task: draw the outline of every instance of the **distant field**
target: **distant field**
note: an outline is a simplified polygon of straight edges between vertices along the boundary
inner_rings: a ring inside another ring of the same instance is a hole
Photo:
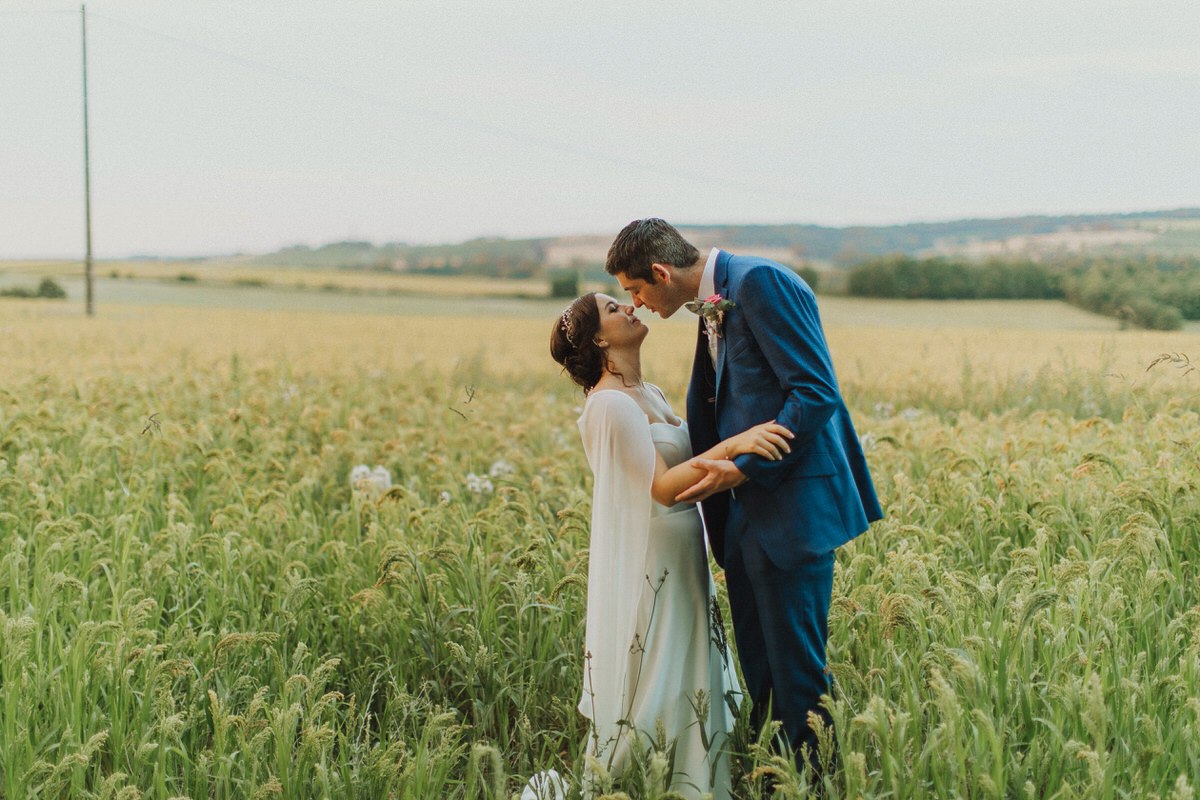
[[[128,261],[100,263],[95,270],[95,294],[98,303],[184,305],[206,307],[389,314],[496,314],[522,316],[546,316],[563,301],[550,298],[546,279],[515,280],[366,271],[242,266],[235,261]],[[984,301],[880,300],[821,294],[820,303],[824,320],[833,325],[879,327],[1010,328],[1059,330],[1117,330],[1120,322],[1055,301]],[[74,301],[84,297],[80,262],[52,261],[0,261],[0,288],[19,285],[33,288],[44,275],[56,278]],[[587,283],[583,288],[621,295],[616,283]],[[1200,323],[1185,323],[1186,329],[1200,332]],[[1181,226],[1181,235],[1200,235],[1200,231],[1187,231]]]
[[[165,286],[179,304],[99,303],[98,320],[86,319],[79,299],[53,302],[0,300],[0,331],[8,345],[5,362],[9,368],[53,369],[34,344],[42,337],[53,336],[69,349],[104,341],[105,363],[172,363],[180,350],[201,358],[207,349],[238,352],[244,364],[281,359],[330,370],[348,362],[400,369],[419,364],[452,369],[473,361],[500,372],[557,372],[548,355],[549,328],[564,304],[558,300],[522,301],[513,299],[373,297],[262,289],[209,291],[202,286]],[[989,380],[1017,379],[1049,369],[1103,370],[1136,378],[1159,353],[1179,351],[1200,355],[1200,333],[1121,331],[1109,320],[1051,301],[920,302],[821,298],[821,305],[830,345],[843,380],[879,387],[895,380],[907,385],[953,386],[963,379],[964,369]],[[682,395],[695,343],[695,322],[682,314],[665,321],[642,310],[639,315],[652,327],[643,358],[650,378]],[[354,357],[328,346],[329,341],[353,342]],[[323,302],[324,307],[268,305],[285,302]],[[208,331],[202,343],[193,339],[198,328]],[[233,304],[238,299],[258,306]]]
[[[187,305],[270,310],[300,310],[412,314],[500,313],[521,316],[547,316],[564,301],[549,298],[545,280],[508,280],[349,271],[196,266],[183,262],[131,262],[107,263],[96,269],[95,291],[98,303]],[[882,327],[1014,328],[1064,330],[1116,330],[1118,322],[1054,301],[903,301],[864,299],[822,295],[819,302],[827,324]],[[75,301],[83,297],[83,283],[78,262],[0,262],[0,286],[23,284],[31,286],[43,275],[55,276]],[[587,284],[584,288],[620,295],[618,285],[612,284]],[[197,279],[180,281],[180,275]]]
[[[98,315],[108,321],[100,327],[82,317],[82,279],[57,273],[70,298],[62,302],[0,301],[0,331],[11,346],[8,365],[37,369],[45,365],[33,344],[23,350],[20,341],[30,330],[52,325],[59,335],[88,343],[98,336],[113,337],[106,350],[116,360],[131,359],[170,363],[181,348],[198,356],[205,350],[185,332],[203,326],[223,351],[234,349],[244,361],[281,359],[332,369],[349,361],[345,353],[328,350],[327,341],[355,341],[356,359],[396,368],[424,365],[452,369],[471,362],[501,371],[554,372],[547,350],[550,325],[566,302],[560,299],[519,297],[486,293],[492,282],[395,275],[379,276],[435,289],[427,294],[386,291],[324,291],[284,285],[242,286],[205,280],[194,283],[150,278],[151,265],[134,262],[146,270],[143,278],[100,278],[96,284]],[[889,384],[936,387],[939,396],[965,381],[1021,382],[1046,371],[1100,370],[1134,382],[1154,358],[1167,351],[1200,355],[1200,330],[1169,333],[1119,330],[1118,322],[1056,301],[905,301],[821,296],[818,301],[842,382],[878,391]],[[681,401],[695,340],[694,320],[683,312],[665,321],[643,310],[640,315],[653,329],[645,351],[646,373]],[[26,265],[23,269],[61,269],[61,265]]]
[[[242,287],[266,286],[284,288],[460,296],[471,295],[515,296],[546,296],[549,288],[546,280],[493,279],[467,276],[439,276],[377,271],[266,267],[243,265],[235,260],[214,260],[193,261],[161,261],[139,260],[99,262],[94,267],[94,277],[99,280],[154,280]],[[24,276],[73,278],[82,275],[83,266],[77,261],[0,261],[0,279],[17,280]]]

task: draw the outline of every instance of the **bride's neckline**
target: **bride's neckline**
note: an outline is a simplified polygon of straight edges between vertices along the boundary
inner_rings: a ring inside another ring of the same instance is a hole
[[[625,395],[638,404],[638,406],[645,414],[645,410],[633,395],[620,389],[615,389],[608,388],[604,389],[595,389],[589,393],[589,398],[603,392],[613,392]],[[657,424],[665,425],[677,429],[682,427],[683,419],[676,416],[677,422],[672,422],[660,420],[654,420],[647,414],[648,423],[652,425]]]

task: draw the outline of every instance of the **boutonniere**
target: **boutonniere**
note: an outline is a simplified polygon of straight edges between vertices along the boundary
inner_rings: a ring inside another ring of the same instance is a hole
[[[723,297],[719,294],[714,294],[702,301],[695,300],[685,304],[686,308],[693,313],[701,316],[709,333],[720,337],[724,320],[725,312],[735,307],[735,303]]]

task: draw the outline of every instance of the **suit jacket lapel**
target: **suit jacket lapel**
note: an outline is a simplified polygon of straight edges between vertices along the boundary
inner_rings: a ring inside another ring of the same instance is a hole
[[[714,289],[716,293],[728,299],[727,289],[728,279],[728,262],[731,254],[721,250],[718,257],[714,272]],[[717,338],[717,353],[715,367],[715,389],[714,396],[719,399],[720,393],[721,380],[724,368],[726,345],[724,331],[726,326],[722,326],[722,335]]]
[[[715,396],[715,367],[708,348],[708,336],[703,318],[699,319],[698,324],[697,350],[693,368],[703,380],[702,384],[706,402],[711,403]]]
[[[693,364],[693,372],[687,398],[688,424],[694,452],[699,453],[705,451],[716,443],[714,407],[715,393],[715,375],[712,361],[708,352],[706,335],[704,331],[703,320],[698,320],[698,334],[696,351]]]

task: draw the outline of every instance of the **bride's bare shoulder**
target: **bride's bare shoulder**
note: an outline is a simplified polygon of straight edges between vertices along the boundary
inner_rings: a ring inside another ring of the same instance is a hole
[[[640,405],[635,398],[628,393],[619,389],[606,388],[602,389],[598,388],[590,392],[584,405],[585,414],[589,409],[604,409],[616,407],[634,407],[641,410]]]

